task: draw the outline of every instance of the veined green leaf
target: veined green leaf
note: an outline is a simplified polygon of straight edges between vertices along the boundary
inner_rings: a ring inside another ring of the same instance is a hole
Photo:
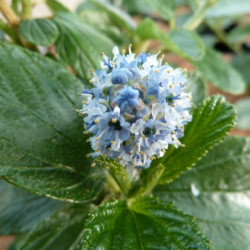
[[[72,250],[80,249],[81,244],[82,230],[84,223],[84,221],[89,211],[89,206],[84,207],[75,205],[54,214],[45,220],[37,224],[27,236],[22,240],[21,245],[19,242],[19,250],[38,250],[36,249],[50,250],[54,249],[67,250],[71,249]]]
[[[82,120],[76,113],[74,109],[81,106],[81,101],[77,94],[83,89],[82,83],[69,73],[59,64],[47,58],[19,47],[0,42],[0,122],[0,175],[10,182],[34,193],[72,202],[85,202],[95,199],[101,191],[103,179],[90,165],[90,159],[86,156],[90,151],[90,147],[82,133]]]
[[[103,52],[108,55],[112,54],[112,49],[114,46],[113,42],[100,31],[91,26],[83,21],[75,15],[71,13],[60,13],[55,16],[54,20],[58,27],[59,31],[59,36],[56,42],[56,49],[61,58],[72,67],[75,72],[80,76],[88,76],[90,69],[96,69],[99,65],[99,61],[101,60],[100,53]]]
[[[204,156],[211,147],[224,139],[228,131],[234,126],[235,120],[235,109],[230,103],[226,102],[224,97],[217,95],[218,96],[207,97],[193,112],[193,118],[191,122],[186,125],[182,142],[186,146],[176,149],[173,145],[168,149],[163,157],[153,161],[150,167],[151,168],[160,163],[165,165],[165,170],[160,180],[161,184],[167,183],[178,177],[180,174],[194,166],[197,161]]]
[[[35,224],[49,216],[57,210],[62,209],[67,204],[62,202],[57,201],[31,194],[4,181],[0,178],[0,235],[13,235],[23,233],[28,231],[32,229]]]
[[[28,41],[36,45],[47,46],[53,44],[56,40],[58,36],[59,32],[56,25],[51,21],[47,19],[36,19],[32,20],[26,20],[21,23],[19,27],[19,31],[22,36]]]
[[[85,224],[82,250],[95,249],[131,249],[135,250],[140,249],[210,249],[209,244],[206,238],[196,225],[194,218],[181,212],[171,203],[162,201],[154,198],[145,197],[137,200],[128,207],[125,202],[114,201],[106,204],[90,215]]]
[[[250,215],[249,211],[250,197],[250,184],[249,180],[250,164],[250,138],[232,137],[227,137],[222,143],[214,147],[202,160],[198,162],[195,168],[185,173],[178,179],[172,183],[164,186],[159,186],[155,189],[154,194],[167,201],[174,201],[180,208],[196,217],[199,225],[206,233],[211,240],[215,249],[248,249],[250,242]]]
[[[160,41],[165,47],[180,56],[190,60],[201,60],[204,55],[205,51],[205,47],[201,39],[193,32],[185,30],[175,30],[168,33],[161,31],[155,23],[150,19],[146,19],[138,25],[136,33],[138,34],[140,38],[144,40],[148,39],[152,39]]]
[[[246,84],[239,73],[228,63],[223,60],[219,53],[211,49],[207,48],[206,53],[206,54],[202,60],[198,62],[193,62],[194,65],[202,75],[202,76],[210,82],[215,86],[228,93],[234,94],[235,95],[244,93],[246,89]]]
[[[111,4],[110,3],[98,0],[88,0],[88,2],[89,2],[101,10],[105,11],[113,21],[115,23],[120,27],[123,28],[125,28],[131,31],[132,29],[133,31],[136,27],[136,25],[132,18],[125,12]]]

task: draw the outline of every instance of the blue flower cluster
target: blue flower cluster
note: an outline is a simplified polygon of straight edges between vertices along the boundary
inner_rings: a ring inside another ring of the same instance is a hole
[[[126,56],[124,49],[121,54],[116,46],[113,50],[114,57],[112,59],[104,55],[101,64],[102,69],[92,73],[90,81],[94,88],[86,89],[82,92],[83,99],[83,107],[80,111],[84,116],[85,133],[93,134],[90,139],[92,147],[96,152],[95,155],[99,154],[114,158],[125,166],[131,166],[144,168],[149,167],[152,160],[156,157],[162,157],[166,149],[171,145],[177,147],[182,145],[178,139],[183,136],[184,126],[187,122],[191,121],[192,117],[189,112],[191,105],[191,95],[184,92],[186,79],[181,69],[174,69],[167,64],[162,65],[162,59],[157,59],[158,53],[153,55],[142,53],[136,57],[129,47],[129,52]]]

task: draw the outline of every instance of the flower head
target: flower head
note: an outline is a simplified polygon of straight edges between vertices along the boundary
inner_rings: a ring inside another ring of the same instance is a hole
[[[93,89],[86,89],[81,93],[84,98],[83,109],[79,111],[84,115],[84,121],[85,129],[92,134],[90,139],[92,147],[98,154],[102,154],[117,159],[125,166],[148,167],[154,157],[162,157],[170,145],[177,147],[183,144],[178,139],[184,135],[184,125],[191,121],[192,117],[189,112],[191,105],[191,98],[190,94],[184,92],[186,79],[181,69],[174,69],[168,65],[162,65],[162,59],[158,60],[156,54],[152,55],[143,53],[136,57],[129,47],[129,54],[120,53],[116,46],[113,50],[114,56],[112,60],[104,55],[101,64],[102,69],[93,74],[90,81],[93,85]]]

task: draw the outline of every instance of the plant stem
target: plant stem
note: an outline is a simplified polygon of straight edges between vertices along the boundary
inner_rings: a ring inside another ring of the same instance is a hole
[[[30,19],[31,18],[32,8],[31,0],[21,0],[22,4],[22,12],[21,14],[22,20]]]
[[[211,4],[207,1],[199,7],[198,8],[191,17],[184,25],[183,28],[191,31],[192,30],[196,29],[202,22],[206,11]]]
[[[18,25],[20,21],[19,17],[16,14],[6,3],[5,0],[0,0],[0,10],[4,16],[7,20],[10,25],[14,28],[16,28]]]
[[[2,20],[0,18],[0,27],[12,40],[14,42],[18,44],[20,44],[20,41],[13,29],[6,23]]]

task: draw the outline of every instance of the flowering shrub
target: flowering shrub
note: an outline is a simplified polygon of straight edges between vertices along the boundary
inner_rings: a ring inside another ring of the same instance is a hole
[[[11,6],[4,0],[0,1],[0,111],[0,235],[16,235],[10,249],[26,250],[125,249],[249,249],[249,170],[250,141],[248,137],[227,136],[236,123],[236,109],[221,95],[208,96],[207,87],[213,85],[229,94],[247,96],[249,77],[247,43],[249,32],[246,19],[239,16],[250,12],[249,1],[212,0],[196,1],[152,0],[114,1],[88,0],[79,5],[75,14],[56,0],[35,1],[27,0],[13,0]],[[237,127],[249,128],[249,99],[243,99],[237,105],[239,111]],[[32,7],[45,3],[52,13],[50,17],[33,19]],[[227,63],[219,53],[225,51],[231,54],[232,61]],[[182,69],[185,64],[190,70]],[[155,53],[160,48],[162,52]]]

